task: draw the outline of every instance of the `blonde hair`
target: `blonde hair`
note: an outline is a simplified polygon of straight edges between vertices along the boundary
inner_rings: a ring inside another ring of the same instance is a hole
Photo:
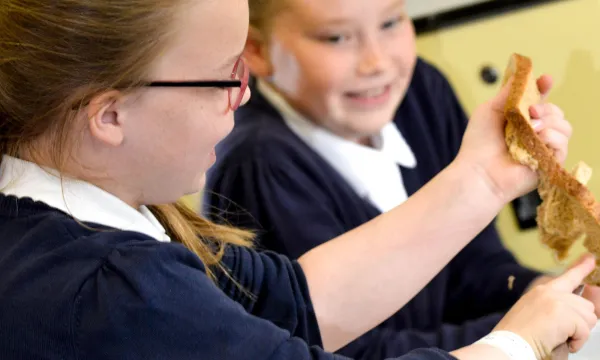
[[[259,31],[264,32],[268,30],[270,25],[271,21],[277,13],[281,11],[285,5],[285,1],[289,0],[249,0],[250,25]]]
[[[23,151],[35,151],[31,144],[42,136],[52,140],[51,160],[57,169],[63,169],[72,147],[68,140],[73,130],[76,109],[94,96],[110,89],[131,89],[141,84],[151,63],[163,51],[170,36],[169,30],[174,20],[177,8],[183,1],[169,0],[65,0],[53,5],[46,0],[3,0],[0,9],[0,154],[16,156]],[[183,204],[177,203],[149,207],[167,230],[172,239],[181,243],[196,254],[207,267],[207,274],[215,280],[213,267],[224,268],[219,264],[227,244],[246,246],[251,245],[252,233],[213,223],[199,216]]]

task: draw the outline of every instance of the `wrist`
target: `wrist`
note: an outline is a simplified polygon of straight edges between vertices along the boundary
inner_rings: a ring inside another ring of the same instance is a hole
[[[483,360],[481,359],[490,360],[512,360],[506,352],[496,347],[490,345],[484,344],[472,344],[463,348],[450,352],[451,355],[458,359],[463,360]]]
[[[474,344],[475,345],[488,345],[500,350],[505,353],[508,359],[513,360],[537,360],[538,356],[533,347],[522,337],[516,333],[509,331],[495,330]]]
[[[507,196],[489,174],[487,170],[480,165],[465,161],[458,157],[448,167],[449,171],[456,173],[465,182],[468,193],[472,195],[477,204],[486,203],[493,209],[496,215],[507,203]]]

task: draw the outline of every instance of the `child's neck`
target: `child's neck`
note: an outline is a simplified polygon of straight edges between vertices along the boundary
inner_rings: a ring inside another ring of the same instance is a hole
[[[364,137],[358,138],[354,141],[357,143],[364,146],[372,148],[374,147],[374,145],[372,137],[368,136]]]

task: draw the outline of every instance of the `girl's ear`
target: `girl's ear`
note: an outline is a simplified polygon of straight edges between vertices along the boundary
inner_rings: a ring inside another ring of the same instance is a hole
[[[114,147],[121,145],[125,137],[123,126],[124,118],[119,110],[118,103],[122,96],[120,92],[116,90],[112,90],[96,96],[91,100],[87,108],[88,127],[92,137],[101,142]]]
[[[251,26],[248,35],[244,51],[244,58],[252,74],[258,78],[266,78],[272,76],[272,68],[269,56],[269,52],[268,43],[263,35],[259,30]]]

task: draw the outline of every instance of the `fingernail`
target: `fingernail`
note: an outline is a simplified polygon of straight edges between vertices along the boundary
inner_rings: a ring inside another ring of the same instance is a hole
[[[540,120],[535,119],[531,120],[531,125],[533,129],[537,131],[538,130],[541,128],[542,124],[543,124],[541,120]]]
[[[540,110],[540,109],[538,105],[531,105],[530,108],[530,115],[537,118],[538,116],[539,118]]]

